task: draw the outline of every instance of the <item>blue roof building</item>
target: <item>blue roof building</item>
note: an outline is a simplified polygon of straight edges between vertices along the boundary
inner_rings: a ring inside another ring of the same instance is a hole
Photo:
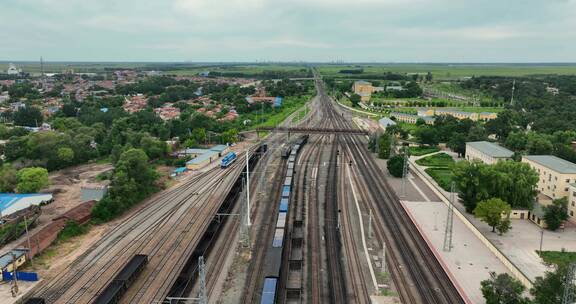
[[[43,194],[39,193],[35,194],[26,194],[4,193],[0,193],[0,210],[1,216],[6,216],[27,208],[33,205],[39,205],[43,203],[51,202],[53,198],[52,194]]]
[[[280,107],[282,104],[283,98],[281,97],[276,97],[273,103],[273,107]]]

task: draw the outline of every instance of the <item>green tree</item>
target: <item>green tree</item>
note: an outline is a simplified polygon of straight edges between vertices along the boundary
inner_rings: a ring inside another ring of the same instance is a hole
[[[14,124],[18,126],[39,127],[43,122],[43,118],[42,114],[39,109],[33,106],[28,106],[21,108],[13,114]]]
[[[504,218],[506,219],[502,219],[496,228],[500,236],[501,235],[502,235],[509,231],[511,228],[512,230],[511,221],[509,218]]]
[[[537,277],[534,282],[533,287],[530,291],[534,298],[532,302],[539,304],[555,304],[562,303],[563,295],[565,288],[565,277],[567,273],[566,267],[557,267],[555,271],[551,272],[547,271],[543,277]],[[576,290],[574,287],[573,290]]]
[[[558,229],[561,225],[563,221],[567,220],[569,216],[568,213],[568,202],[566,197],[561,198],[553,200],[552,204],[544,207],[544,218],[547,228],[548,229],[554,231]]]
[[[17,184],[17,171],[12,165],[8,164],[3,164],[0,168],[0,192],[13,192]]]
[[[49,185],[48,171],[44,168],[36,167],[31,167],[29,168],[25,168],[18,171],[16,176],[17,180],[17,184],[16,188],[19,193],[35,193]]]
[[[238,133],[237,129],[230,129],[226,131],[225,131],[221,134],[221,138],[223,143],[234,143],[238,141]]]
[[[433,78],[433,76],[431,72],[429,70],[426,75],[426,80],[427,82],[431,82]]]
[[[465,154],[466,146],[466,137],[465,135],[460,133],[455,133],[457,134],[452,135],[450,139],[448,140],[447,145],[448,148],[452,149],[452,151],[457,152],[460,157],[464,155]]]
[[[495,232],[496,227],[501,223],[503,217],[508,218],[511,208],[509,204],[497,198],[490,199],[479,202],[474,211],[474,215],[478,218],[485,222],[492,227],[492,232]]]
[[[531,133],[528,137],[526,147],[528,154],[535,155],[546,155],[552,153],[553,145],[551,141],[546,138],[541,134]]]
[[[470,213],[475,209],[478,201],[487,198],[486,192],[483,188],[481,172],[486,165],[478,161],[474,161],[470,162],[466,161],[460,161],[462,162],[457,162],[454,168],[454,180],[459,193],[459,196],[466,208],[466,211]]]
[[[352,104],[353,107],[358,107],[358,106],[361,101],[361,96],[355,93],[350,96],[350,100]]]
[[[378,157],[382,159],[386,159],[390,157],[392,145],[393,141],[391,136],[387,134],[384,134],[379,137],[378,144]]]
[[[57,155],[59,160],[65,164],[69,164],[73,162],[74,158],[74,151],[70,148],[66,147],[62,147],[57,150]]]
[[[401,177],[403,176],[404,168],[404,155],[400,154],[391,157],[387,162],[387,168],[391,175],[395,177]]]
[[[526,304],[530,301],[522,296],[525,289],[522,283],[508,274],[507,273],[497,274],[494,272],[490,272],[490,279],[484,280],[481,283],[481,291],[487,304]]]
[[[421,126],[416,129],[416,137],[420,140],[418,141],[422,144],[433,146],[437,145],[439,142],[439,136],[438,131],[434,128],[430,126],[424,125],[426,126]]]
[[[205,143],[207,138],[206,131],[204,128],[195,128],[191,133],[191,137],[198,143]]]

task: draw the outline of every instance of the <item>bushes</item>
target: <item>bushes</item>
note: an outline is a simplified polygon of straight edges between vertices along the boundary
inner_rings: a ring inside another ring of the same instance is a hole
[[[404,155],[395,155],[388,160],[387,164],[387,168],[391,175],[395,177],[401,177],[403,176],[404,162]]]
[[[63,229],[59,232],[57,237],[59,241],[65,241],[73,237],[75,237],[84,234],[88,231],[88,226],[86,225],[81,225],[76,222],[77,221],[72,220],[68,220],[65,225]]]
[[[92,211],[93,219],[97,222],[103,222],[108,221],[118,216],[157,190],[154,183],[158,176],[156,172],[148,166],[148,158],[144,151],[137,149],[130,149],[122,153],[117,163],[111,179],[111,189],[104,198],[95,205]]]

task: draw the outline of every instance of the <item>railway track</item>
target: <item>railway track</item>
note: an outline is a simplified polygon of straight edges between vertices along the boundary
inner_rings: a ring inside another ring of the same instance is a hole
[[[165,267],[173,271],[184,263],[183,258],[175,259],[175,255],[184,255],[193,249],[193,243],[201,236],[191,236],[199,233],[212,217],[210,212],[218,205],[218,193],[213,190],[221,186],[220,191],[234,183],[226,175],[233,175],[241,170],[242,165],[236,164],[229,170],[238,170],[223,172],[227,170],[214,169],[192,178],[186,183],[152,198],[99,241],[71,265],[69,271],[63,273],[34,291],[35,296],[44,297],[48,303],[88,303],[94,300],[100,290],[104,288],[114,275],[134,253],[145,253],[151,257],[151,262],[140,278],[151,282],[150,277],[158,277],[157,270]],[[146,295],[153,299],[162,300],[168,284],[153,283],[154,294]],[[132,301],[138,294],[130,296],[127,294],[124,298],[127,302]],[[162,277],[166,282],[173,279]],[[193,228],[197,228],[197,231],[189,232]],[[200,221],[203,217],[207,221]]]
[[[354,160],[356,174],[362,177],[359,181],[367,186],[363,189],[368,192],[368,207],[375,211],[377,227],[388,248],[388,264],[397,269],[392,270],[393,277],[402,299],[403,303],[464,303],[463,299],[424,240],[410,220],[408,215],[401,205],[400,201],[385,179],[382,173],[366,148],[364,143],[354,136],[344,135],[342,142],[348,157]],[[338,128],[352,128],[351,123],[343,118],[336,110],[332,102],[326,95],[323,88],[323,84],[317,83],[323,109]],[[408,280],[403,276],[409,276]]]

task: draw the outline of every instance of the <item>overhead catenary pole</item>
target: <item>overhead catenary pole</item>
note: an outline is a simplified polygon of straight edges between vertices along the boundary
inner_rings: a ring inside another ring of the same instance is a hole
[[[246,152],[246,186],[247,214],[247,226],[251,226],[251,221],[250,216],[251,212],[250,201],[250,191],[249,172],[249,154],[247,149]]]
[[[450,199],[448,208],[447,213],[447,218],[445,230],[444,239],[443,250],[448,252],[452,250],[453,228],[454,205],[455,201],[455,184],[453,181],[451,187]]]

